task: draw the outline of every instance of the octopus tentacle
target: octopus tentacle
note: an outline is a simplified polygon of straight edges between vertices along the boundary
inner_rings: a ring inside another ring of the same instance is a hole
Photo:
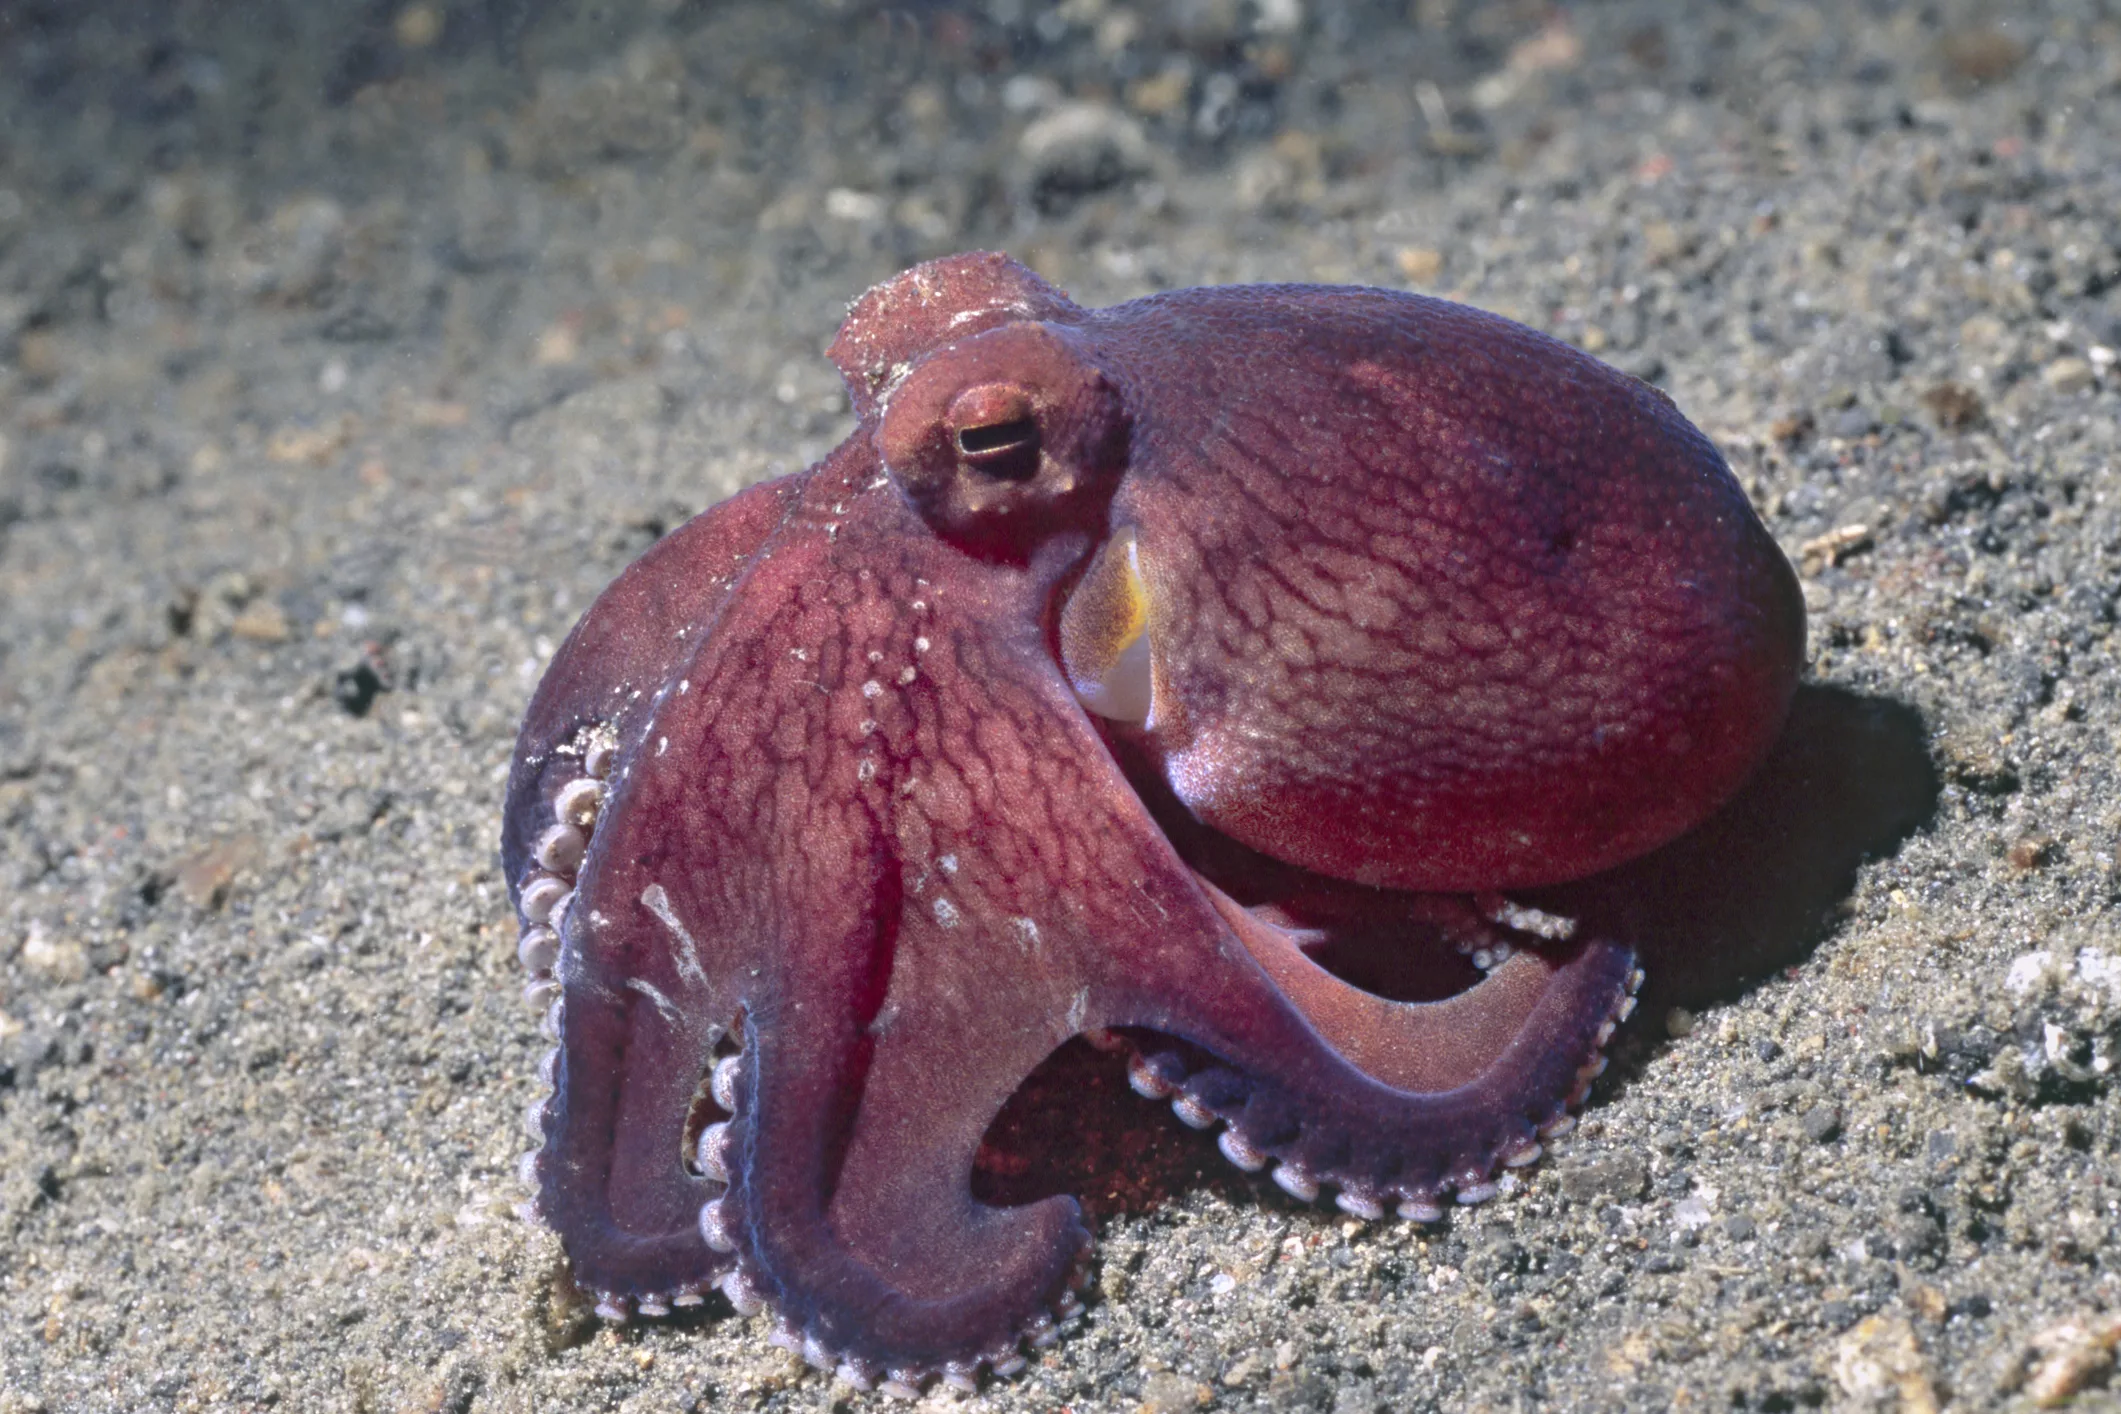
[[[559,648],[526,713],[508,784],[502,836],[503,874],[522,915],[525,889],[535,881],[540,847],[569,849],[565,836],[553,838],[555,799],[571,780],[608,775],[617,743],[631,739],[659,692],[707,634],[743,569],[786,516],[793,488],[775,481],[739,493],[660,539],[604,592]],[[560,853],[554,861],[575,864]]]
[[[552,1006],[559,1045],[546,1067],[552,1095],[532,1107],[530,1128],[543,1147],[525,1156],[525,1175],[536,1191],[536,1214],[564,1236],[577,1281],[597,1295],[600,1316],[665,1315],[674,1307],[696,1305],[732,1264],[701,1235],[698,1213],[726,1184],[703,1165],[685,1163],[685,1146],[699,1097],[700,1079],[728,1028],[713,1019],[734,1011],[725,988],[714,985],[686,952],[636,926],[628,932],[607,918],[587,945],[580,917],[568,918],[557,970],[567,995]],[[593,898],[595,857],[578,890]]]
[[[1057,1028],[1026,1027],[1003,1049],[984,1037],[976,1070],[965,1065],[966,1014],[951,1027],[941,1012],[977,1010],[964,999],[900,994],[895,986],[882,1034],[858,1035],[822,1016],[780,1017],[776,1025],[749,1031],[737,1090],[731,1188],[703,1211],[703,1226],[733,1250],[742,1292],[775,1310],[775,1340],[812,1365],[910,1394],[935,1376],[958,1389],[975,1389],[984,1367],[1006,1376],[1024,1367],[1023,1344],[1044,1345],[1082,1309],[1072,1293],[1091,1242],[1074,1200],[1056,1197],[1023,1207],[995,1208],[973,1200],[969,1185],[974,1153],[987,1126],[1017,1083],[1063,1036]],[[821,1068],[841,1072],[843,1104],[821,1096],[816,1077]],[[938,1074],[969,1082],[945,1089],[934,1082]]]
[[[527,975],[525,1000],[546,1012],[550,1038],[558,1040],[563,1010],[560,985],[552,975],[559,958],[561,929],[574,894],[576,877],[608,773],[612,754],[600,745],[584,763],[584,775],[567,780],[552,799],[552,821],[532,845],[533,865],[516,890],[519,926],[517,958]],[[530,1195],[518,1211],[529,1221],[538,1220],[539,1160],[545,1144],[560,1063],[560,1050],[556,1046],[545,1053],[539,1063],[540,1092],[525,1111],[524,1130],[537,1146],[521,1155],[518,1177]]]
[[[697,1303],[729,1265],[698,1240],[697,1211],[719,1184],[684,1167],[680,1151],[700,1075],[732,1010],[681,968],[651,914],[637,921],[634,946],[584,952],[577,900],[590,893],[613,794],[623,785],[622,742],[633,742],[680,664],[694,651],[751,556],[786,515],[788,487],[768,485],[740,494],[664,538],[603,596],[561,647],[527,714],[504,815],[503,862],[518,914],[517,957],[527,973],[526,1000],[545,1010],[545,1032],[559,1044],[539,1066],[544,1092],[526,1112],[526,1128],[539,1147],[524,1155],[519,1174],[532,1195],[524,1211],[562,1233],[579,1283],[597,1295],[599,1314],[613,1320]]]
[[[540,1210],[564,1235],[578,1276],[610,1313],[657,1308],[712,1280],[740,1311],[772,1308],[775,1338],[807,1361],[889,1389],[916,1389],[932,1377],[970,1388],[986,1368],[1009,1373],[1081,1309],[1067,1291],[1089,1242],[1071,1199],[1000,1210],[970,1198],[971,1160],[984,1129],[1021,1078],[1072,1032],[1063,997],[1042,999],[1050,1020],[983,1040],[967,1055],[936,1052],[978,1036],[987,1015],[935,985],[954,980],[950,959],[983,920],[918,893],[937,862],[899,832],[926,829],[929,814],[900,773],[949,709],[936,681],[953,642],[939,627],[932,665],[922,624],[958,622],[926,599],[917,555],[889,579],[854,568],[877,551],[832,532],[842,505],[896,496],[859,456],[812,474],[784,532],[706,644],[666,669],[665,684],[616,729],[618,753],[594,837],[553,854],[583,857],[562,930],[556,975],[565,992],[555,1098],[541,1113]],[[706,1024],[743,1010],[743,1058],[713,1066],[709,1091],[731,1118],[702,1130],[683,1164],[688,1115],[719,1028]],[[1013,582],[987,605],[1028,623],[1027,588]],[[538,778],[550,812],[578,803],[567,780]],[[1024,628],[1015,661],[1037,662],[1039,636]],[[526,882],[534,908],[551,888]],[[544,837],[524,831],[533,856]]]
[[[1195,1127],[1223,1126],[1218,1146],[1238,1167],[1267,1171],[1284,1190],[1309,1202],[1330,1186],[1343,1210],[1368,1218],[1392,1209],[1411,1219],[1434,1220],[1451,1200],[1469,1204],[1493,1195],[1498,1171],[1532,1162],[1603,1067],[1602,1050],[1642,982],[1630,948],[1601,935],[1556,942],[1526,928],[1523,945],[1481,947],[1490,957],[1482,979],[1459,995],[1436,1001],[1394,1002],[1344,982],[1305,954],[1311,930],[1274,921],[1275,908],[1247,909],[1186,863],[1146,811],[1115,812],[1098,826],[1114,850],[1128,854],[1154,919],[1106,918],[1097,931],[1098,947],[1076,962],[1117,1004],[1091,1024],[1144,1028],[1177,1038],[1211,1058],[1200,1064],[1173,1050],[1136,1060],[1129,1077],[1141,1093],[1170,1101],[1179,1119]],[[1489,899],[1462,901],[1404,895],[1409,923],[1460,945],[1501,934],[1491,915],[1556,934],[1576,931],[1563,920]]]
[[[1210,1048],[1214,1059],[1201,1064],[1172,1049],[1141,1050],[1129,1061],[1129,1083],[1144,1097],[1168,1102],[1179,1119],[1193,1128],[1221,1127],[1217,1146],[1228,1160],[1247,1172],[1267,1171],[1279,1187],[1302,1201],[1316,1201],[1326,1187],[1336,1188],[1335,1205],[1352,1216],[1376,1220],[1388,1211],[1417,1222],[1439,1222],[1452,1202],[1469,1206],[1496,1195],[1498,1174],[1537,1162],[1546,1142],[1573,1128],[1575,1108],[1605,1066],[1601,1048],[1632,1009],[1642,977],[1627,949],[1591,942],[1561,959],[1521,949],[1476,988],[1448,1002],[1393,1003],[1364,998],[1379,1010],[1399,1011],[1395,1029],[1411,1034],[1479,1015],[1476,1025],[1516,1019],[1505,1043],[1485,1056],[1473,1050],[1457,1059],[1464,1081],[1452,1087],[1439,1075],[1423,1087],[1390,1084],[1366,1066],[1357,1072],[1389,1095],[1325,1072],[1326,1086],[1291,1084],[1285,1066],[1271,1074],[1226,1060],[1197,1025],[1174,1021],[1171,1033]],[[1417,1117],[1426,1128],[1379,1140],[1377,1127]]]

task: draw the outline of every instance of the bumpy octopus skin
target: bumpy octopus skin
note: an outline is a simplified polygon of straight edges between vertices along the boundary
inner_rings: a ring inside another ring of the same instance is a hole
[[[1701,822],[1741,784],[1780,730],[1803,656],[1803,611],[1793,575],[1714,449],[1660,393],[1530,329],[1446,302],[1362,288],[1280,286],[1191,289],[1087,311],[1003,256],[966,254],[914,268],[862,296],[832,347],[860,424],[824,462],[721,503],[655,545],[602,595],[557,655],[527,714],[508,790],[503,853],[535,999],[555,1040],[523,1174],[604,1315],[661,1314],[720,1290],[813,1364],[894,1393],[1012,1372],[1074,1318],[1091,1238],[1073,1199],[989,1207],[969,1187],[981,1135],[1023,1078],[1073,1035],[1130,1048],[1132,1082],[1295,1195],[1427,1222],[1486,1195],[1570,1121],[1641,978],[1626,940],[1512,903],[1507,892],[1582,877],[1641,855]],[[1409,1002],[1358,990],[1311,959],[1320,946],[1353,935],[1480,961],[1458,994]]]

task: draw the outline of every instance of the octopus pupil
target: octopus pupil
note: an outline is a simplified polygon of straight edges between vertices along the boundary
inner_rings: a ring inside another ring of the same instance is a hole
[[[956,437],[958,449],[965,459],[988,475],[1010,479],[1025,479],[1036,472],[1039,431],[1035,418],[1024,417],[1003,422],[960,428]]]

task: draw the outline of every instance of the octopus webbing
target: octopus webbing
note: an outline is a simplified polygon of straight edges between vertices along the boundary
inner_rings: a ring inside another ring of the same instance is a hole
[[[1632,861],[1701,823],[1753,773],[1784,723],[1804,651],[1797,580],[1718,453],[1662,393],[1544,335],[1472,308],[1380,289],[1287,285],[1180,290],[1092,311],[1003,256],[971,253],[917,266],[862,295],[830,348],[859,422],[842,445],[810,469],[742,491],[663,538],[607,588],[560,649],[527,711],[508,789],[502,850],[533,998],[555,1039],[522,1176],[603,1316],[660,1315],[720,1293],[813,1365],[897,1395],[1014,1372],[1078,1318],[1092,1235],[1071,1197],[994,1207],[973,1196],[974,1156],[1002,1104],[1055,1049],[1077,1035],[1128,1053],[1132,1083],[1298,1198],[1427,1223],[1485,1197],[1570,1123],[1641,980],[1628,938],[1524,904],[1525,892]],[[1407,996],[1362,989],[1326,964],[1354,947],[1390,952],[1425,980]]]

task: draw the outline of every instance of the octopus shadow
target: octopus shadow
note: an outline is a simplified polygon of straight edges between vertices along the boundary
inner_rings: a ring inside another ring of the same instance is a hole
[[[1905,704],[1809,684],[1799,689],[1787,727],[1760,771],[1716,816],[1684,837],[1628,865],[1576,883],[1532,892],[1523,901],[1579,919],[1585,930],[1634,944],[1647,977],[1640,1001],[1647,1016],[1729,1000],[1808,956],[1832,927],[1864,861],[1887,855],[1933,817],[1940,785],[1919,715]],[[990,1127],[976,1167],[974,1191],[983,1201],[1012,1205],[1056,1193],[1075,1194],[1094,1217],[1145,1211],[1180,1193],[1204,1189],[1279,1204],[1294,1201],[1222,1160],[1211,1138],[1175,1123],[1167,1107],[1135,1096],[1118,1061],[1078,1040],[1061,1048],[1027,1080]],[[1367,949],[1343,959],[1318,958],[1345,979],[1387,996],[1434,994],[1433,951]]]

